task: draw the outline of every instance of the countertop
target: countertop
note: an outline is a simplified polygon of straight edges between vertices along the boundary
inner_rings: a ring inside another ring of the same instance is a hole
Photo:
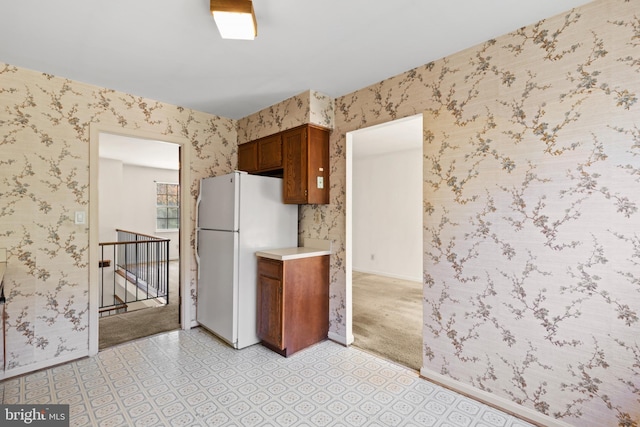
[[[287,260],[326,255],[330,255],[331,251],[317,248],[305,247],[293,247],[291,248],[282,248],[260,251],[256,252],[256,255],[260,257],[283,261]]]
[[[285,261],[287,260],[311,257],[329,255],[331,254],[332,241],[306,238],[302,247],[277,248],[273,249],[267,249],[256,252],[256,256],[277,260]]]

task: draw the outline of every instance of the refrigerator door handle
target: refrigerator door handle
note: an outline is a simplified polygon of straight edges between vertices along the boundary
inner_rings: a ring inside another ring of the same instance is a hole
[[[196,228],[195,235],[195,255],[197,270],[197,279],[201,278],[200,277],[200,258],[198,248],[198,236],[199,232]]]
[[[198,217],[199,208],[201,201],[201,191],[197,198],[195,212],[195,225],[196,223],[195,232],[195,242],[194,240],[195,248],[195,256],[197,268],[197,279],[201,278],[200,277],[200,258],[198,248],[198,226],[199,228]],[[202,188],[202,183],[200,185]]]

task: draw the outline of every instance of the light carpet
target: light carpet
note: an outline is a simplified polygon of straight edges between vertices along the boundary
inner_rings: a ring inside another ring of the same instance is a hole
[[[169,262],[169,304],[165,306],[146,308],[121,314],[104,317],[99,319],[99,350],[133,340],[173,330],[180,328],[179,309],[179,260]]]
[[[418,370],[422,367],[422,342],[423,300],[422,283],[392,278],[354,271],[352,281],[353,302],[352,304],[353,312],[352,316],[353,322],[354,346],[410,368]]]

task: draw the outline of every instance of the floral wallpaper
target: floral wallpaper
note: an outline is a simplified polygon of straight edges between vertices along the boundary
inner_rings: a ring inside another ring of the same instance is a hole
[[[331,129],[334,121],[333,99],[317,91],[309,90],[246,117],[238,120],[238,144],[240,144],[264,137],[308,123]]]
[[[88,350],[88,313],[89,289],[88,246],[89,242],[88,227],[74,225],[74,211],[89,209],[89,128],[91,123],[99,123],[127,130],[143,130],[161,135],[176,135],[191,141],[191,180],[186,191],[191,192],[194,212],[200,178],[230,172],[235,168],[237,134],[235,121],[69,80],[0,63],[0,247],[7,247],[8,262],[5,277],[6,311],[6,358],[4,362],[7,372],[39,363],[53,365],[56,361],[86,355]],[[195,262],[192,263],[190,294],[195,299]],[[191,228],[191,242],[195,237]]]
[[[424,112],[424,335],[423,374],[435,373],[507,400],[564,424],[584,426],[640,426],[640,342],[638,338],[640,310],[640,211],[640,102],[640,2],[621,0],[599,0],[336,99],[334,129],[331,136],[331,205],[301,207],[301,234],[335,240],[331,268],[331,334],[346,336],[345,231],[345,146],[346,132]]]
[[[640,421],[640,270],[638,265],[640,218],[640,132],[640,77],[640,8],[638,2],[601,1],[488,42],[462,54],[426,66],[431,96],[425,109],[424,182],[424,270],[425,290],[424,367],[575,425],[638,425]]]
[[[22,365],[86,348],[87,232],[72,225],[70,213],[87,204],[88,123],[99,119],[122,126],[183,135],[192,141],[192,192],[195,198],[198,177],[228,172],[235,167],[235,145],[308,122],[332,128],[330,204],[300,206],[300,236],[332,240],[330,307],[330,334],[346,338],[345,204],[345,144],[347,132],[420,113],[424,113],[424,332],[423,375],[434,373],[514,403],[559,422],[577,426],[640,426],[640,344],[637,337],[640,309],[639,237],[640,115],[640,4],[635,0],[599,0],[333,100],[311,90],[238,121],[237,135],[232,121],[12,67],[0,68],[0,162],[3,168],[0,210],[0,235],[9,248],[9,265],[20,265],[7,272],[10,316],[7,365]]]
[[[432,372],[497,396],[567,424],[637,426],[640,422],[640,346],[636,337],[640,313],[639,230],[640,133],[638,129],[640,80],[640,6],[636,1],[600,0],[391,78],[335,100],[335,121],[331,138],[331,204],[301,206],[301,236],[328,239],[335,243],[331,264],[331,333],[346,340],[345,225],[345,133],[414,114],[424,113],[424,334],[423,375]],[[307,103],[294,97],[239,123],[246,140],[281,130],[294,105],[303,111]]]

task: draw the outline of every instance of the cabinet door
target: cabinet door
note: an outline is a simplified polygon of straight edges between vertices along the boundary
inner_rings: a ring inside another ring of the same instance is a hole
[[[263,341],[279,349],[284,349],[283,336],[283,302],[282,298],[283,288],[281,262],[279,266],[275,263],[259,259],[258,264],[258,290],[257,323],[258,337]],[[276,268],[280,274],[271,274]],[[277,275],[279,277],[269,277]]]
[[[281,136],[278,134],[258,140],[258,169],[261,171],[266,170],[281,169],[283,161]]]
[[[309,126],[307,136],[307,169],[308,173],[307,194],[307,203],[314,204],[329,204],[329,198],[329,133],[327,130]]]
[[[307,198],[308,190],[307,186],[308,182],[307,157],[307,129],[305,127],[293,129],[282,134],[283,147],[284,179],[283,197],[284,203],[293,204],[303,204],[307,202]]]
[[[238,146],[238,170],[249,172],[256,172],[258,169],[258,150],[257,141],[245,143]]]

